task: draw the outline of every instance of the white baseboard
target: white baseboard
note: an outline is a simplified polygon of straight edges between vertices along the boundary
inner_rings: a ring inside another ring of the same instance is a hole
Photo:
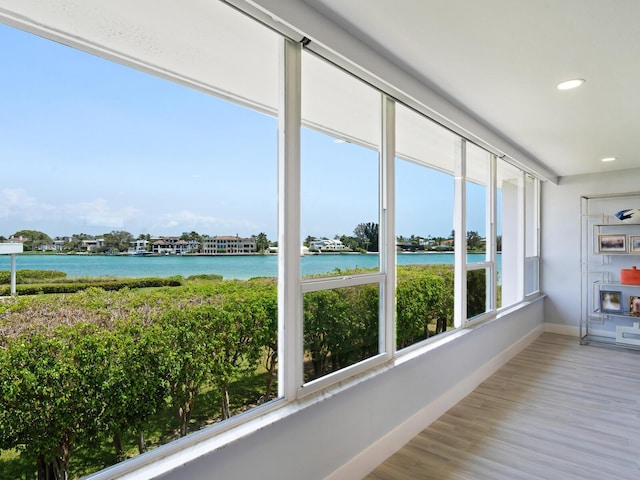
[[[576,337],[577,338],[580,336],[579,327],[570,325],[549,323],[544,323],[544,331],[550,333]]]
[[[324,480],[360,479],[364,477],[374,470],[378,465],[397,451],[419,433],[436,420],[449,409],[469,394],[481,383],[494,373],[509,360],[525,348],[546,330],[541,324],[520,340],[471,373],[467,378],[459,382],[452,388],[423,408],[417,413],[329,475]]]

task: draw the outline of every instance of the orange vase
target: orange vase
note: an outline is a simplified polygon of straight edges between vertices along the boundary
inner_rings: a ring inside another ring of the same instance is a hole
[[[621,284],[640,285],[640,270],[638,270],[636,266],[633,266],[629,269],[621,269],[620,276]]]

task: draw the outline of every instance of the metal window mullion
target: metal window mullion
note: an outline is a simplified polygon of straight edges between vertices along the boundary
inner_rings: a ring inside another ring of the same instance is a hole
[[[534,209],[535,221],[534,225],[535,231],[535,257],[540,257],[540,232],[541,216],[540,212],[541,192],[541,184],[540,179],[532,176],[534,185]]]
[[[316,279],[302,282],[300,286],[300,290],[303,294],[311,292],[318,291],[362,285],[380,283],[384,280],[384,276],[381,272],[376,274],[360,275],[349,276],[329,277],[320,279]]]
[[[382,300],[379,330],[379,353],[385,352],[389,355],[394,355],[396,342],[395,313],[396,261],[395,201],[395,101],[386,95],[382,95],[382,102],[381,148],[380,191],[380,210],[381,220],[380,224],[381,252],[381,271],[385,275],[381,295]]]
[[[488,198],[488,209],[487,242],[486,247],[488,259],[491,264],[490,277],[488,282],[487,295],[487,310],[495,310],[497,307],[497,214],[497,158],[493,153],[490,157],[490,172]]]
[[[526,172],[521,172],[519,180],[520,184],[520,188],[518,190],[518,216],[517,220],[518,224],[517,266],[518,275],[517,276],[517,293],[519,301],[524,299],[525,287],[525,264],[526,242],[527,229],[526,228]]]
[[[475,263],[470,263],[466,265],[466,272],[471,271],[478,270],[487,269],[491,268],[491,263],[489,262],[479,262]]]
[[[540,264],[541,242],[541,210],[540,206],[541,204],[541,182],[539,178],[534,177],[534,182],[536,195],[534,200],[535,214],[535,235],[536,247],[535,251],[536,263],[536,276],[535,280],[536,286],[535,291],[540,292]]]
[[[466,272],[466,142],[462,137],[457,137],[455,155],[454,198],[454,311],[454,325],[456,328],[462,326],[466,320],[467,310],[466,305],[467,294],[466,289],[467,285]]]
[[[279,247],[278,266],[278,384],[279,396],[292,401],[296,396],[303,379],[302,330],[302,304],[300,290],[300,136],[301,114],[301,44],[283,38],[280,45],[278,139],[278,243]]]

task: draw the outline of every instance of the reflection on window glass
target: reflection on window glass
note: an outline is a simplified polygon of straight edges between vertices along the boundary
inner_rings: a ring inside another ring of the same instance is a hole
[[[304,51],[302,66],[302,116],[303,126],[301,134],[301,232],[304,252],[323,256],[322,260],[302,257],[301,268],[302,275],[336,271],[346,268],[343,258],[328,254],[357,252],[362,253],[379,253],[379,183],[380,105],[381,97],[380,93],[330,64]],[[353,259],[350,267],[377,267],[379,263],[377,255]]]
[[[11,47],[0,52],[4,68],[0,86],[5,95],[0,113],[5,157],[0,184],[0,239],[21,242],[30,254],[18,256],[18,298],[0,300],[0,342],[0,478],[77,478],[237,414],[277,396],[277,255],[268,255],[277,236],[277,123],[275,118],[1,25],[0,42]],[[252,46],[266,57],[277,59],[278,36],[224,6],[238,20],[237,34],[246,37],[256,27],[262,40]],[[249,65],[234,49],[232,37],[215,52],[228,58],[225,74],[247,76]],[[275,87],[271,98],[277,98],[277,67],[277,63],[254,73]],[[231,35],[236,25],[225,15],[225,30]],[[0,270],[9,270],[8,258],[0,257]]]
[[[309,382],[336,371],[350,366],[378,354],[379,346],[379,317],[380,305],[379,284],[368,284],[356,286],[328,289],[306,293],[303,297],[304,321],[304,381]]]
[[[396,323],[397,349],[402,349],[420,341],[444,332],[453,327],[454,277],[453,265],[435,264],[412,265],[398,266],[396,294]]]
[[[396,219],[396,241],[398,282],[396,290],[397,304],[397,348],[403,348],[451,328],[453,324],[453,284],[454,244],[453,228],[454,206],[454,173],[456,146],[456,136],[424,117],[398,104],[396,112]]]
[[[484,313],[488,310],[487,295],[487,287],[490,271],[490,269],[480,269],[478,270],[471,270],[467,271],[467,318],[470,319]]]

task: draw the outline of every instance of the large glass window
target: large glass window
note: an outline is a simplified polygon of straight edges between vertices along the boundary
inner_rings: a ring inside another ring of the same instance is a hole
[[[374,253],[375,255],[356,257],[354,267],[377,268],[379,247],[379,202],[380,168],[379,163],[381,94],[359,80],[312,54],[302,52],[302,99],[301,110],[303,126],[301,133],[301,233],[305,251],[315,255],[302,257],[301,274],[326,273],[343,268],[341,258],[335,255],[341,253]]]
[[[539,180],[530,175],[526,175],[525,180],[525,266],[524,295],[530,295],[539,291]]]
[[[488,151],[466,141],[466,185],[466,229],[467,295],[467,319],[472,318],[485,312],[492,308],[492,274],[494,266],[492,260],[491,244],[491,196],[491,157]]]
[[[381,181],[380,152],[381,94],[359,80],[310,53],[302,52],[301,147],[301,234],[302,238],[301,273],[303,280],[303,294],[304,380],[308,382],[357,363],[380,353],[381,299],[379,293],[380,273],[380,189]],[[358,286],[347,286],[352,275],[379,274],[361,281]]]
[[[396,343],[399,350],[453,327],[454,275],[454,248],[453,229],[454,207],[454,171],[456,148],[456,136],[428,119],[401,105],[396,105],[396,210],[395,214],[397,278],[396,297]]]
[[[212,2],[216,14],[204,19],[193,18],[194,28],[223,29],[224,43],[207,45],[202,59],[210,67],[204,76],[210,91],[227,90],[224,100],[5,26],[0,26],[3,104],[0,111],[3,157],[0,184],[0,239],[21,242],[28,254],[17,257],[18,298],[0,299],[0,478],[35,478],[37,470],[45,478],[61,478],[65,471],[74,479],[257,406],[277,396],[277,256],[272,244],[277,238],[277,131],[278,35],[217,2]],[[245,81],[234,90],[222,78],[261,79],[256,91]],[[249,37],[256,64],[234,49]],[[0,270],[9,270],[8,257],[1,257]]]
[[[539,237],[539,181],[413,110],[394,102],[366,83],[219,2],[205,2],[186,19],[196,36],[176,39],[140,24],[142,42],[114,43],[112,57],[149,61],[141,68],[161,72],[162,79],[0,25],[0,59],[5,69],[0,86],[7,94],[0,113],[4,127],[2,176],[0,180],[0,241],[21,242],[29,254],[18,256],[18,297],[0,298],[0,478],[81,476],[273,400],[281,391],[288,401],[329,386],[390,357],[393,349],[403,350],[501,306],[511,305],[538,291]],[[8,289],[9,258],[0,258],[0,296]],[[286,84],[279,88],[279,64],[287,67]],[[287,144],[278,151],[278,132]],[[395,143],[395,159],[386,157]],[[282,256],[276,238],[286,245]]]
[[[498,254],[497,259],[499,268],[498,273],[497,307],[502,307],[512,305],[522,299],[521,289],[522,267],[520,259],[522,254],[522,234],[524,213],[522,208],[524,184],[522,171],[502,159],[497,159],[497,240],[496,245]]]
[[[366,283],[362,285],[314,290],[308,292],[303,295],[304,321],[304,381],[309,382],[379,354],[379,332],[380,288],[379,284]]]

